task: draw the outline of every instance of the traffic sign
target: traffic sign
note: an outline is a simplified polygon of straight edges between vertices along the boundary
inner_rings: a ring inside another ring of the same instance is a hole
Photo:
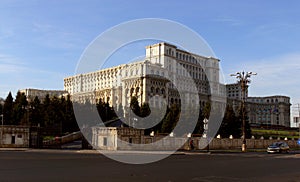
[[[297,144],[300,145],[300,139],[298,139]]]

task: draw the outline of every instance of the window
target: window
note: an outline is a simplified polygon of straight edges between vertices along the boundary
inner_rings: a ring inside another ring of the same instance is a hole
[[[12,136],[11,140],[11,144],[15,144],[15,136]]]
[[[103,146],[107,146],[107,137],[104,137],[103,140]]]

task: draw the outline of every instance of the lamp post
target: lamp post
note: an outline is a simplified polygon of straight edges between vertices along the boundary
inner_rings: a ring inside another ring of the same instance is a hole
[[[248,88],[248,83],[250,83],[251,82],[250,77],[253,75],[257,75],[257,73],[250,72],[246,72],[242,71],[243,72],[238,72],[234,74],[229,75],[237,78],[238,80],[239,85],[240,83],[242,94],[242,108],[241,106],[242,112],[242,140],[243,138],[242,147],[242,152],[246,152],[246,134],[245,117],[245,108],[246,96],[246,92]]]
[[[204,132],[207,143],[207,152],[209,152],[209,145],[208,130],[208,119],[206,118],[205,117],[203,121],[204,125]]]

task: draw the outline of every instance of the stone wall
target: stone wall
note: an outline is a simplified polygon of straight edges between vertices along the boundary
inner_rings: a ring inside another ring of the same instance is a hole
[[[246,142],[247,148],[250,149],[265,149],[271,144],[275,142],[283,141],[287,143],[290,147],[291,148],[296,148],[300,147],[297,145],[297,140],[286,140],[288,141],[283,140],[279,140],[271,139],[273,140],[265,139],[247,139]],[[241,148],[242,144],[242,139],[213,139],[210,144],[209,147],[211,149],[237,149]],[[201,142],[201,140],[197,140],[200,142]]]
[[[213,150],[230,150],[241,149],[242,143],[242,139],[233,139],[225,138],[221,139],[215,138],[209,142],[207,139],[198,137],[187,138],[185,137],[173,137],[161,135],[151,136],[144,136],[144,130],[131,128],[102,127],[93,127],[93,133],[92,144],[94,148],[102,150],[153,150],[172,151],[180,149],[183,150],[191,150],[190,142],[192,141],[194,149],[206,149],[208,142],[209,144],[209,148]],[[291,148],[298,148],[297,141],[295,140],[256,139],[255,139],[247,139],[246,144],[248,149],[265,149],[272,143],[280,141],[286,141]]]

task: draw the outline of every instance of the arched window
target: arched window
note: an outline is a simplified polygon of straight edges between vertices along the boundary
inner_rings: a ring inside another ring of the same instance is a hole
[[[154,93],[154,87],[151,87],[151,93]]]
[[[159,90],[161,89],[157,88],[156,89],[156,94],[159,94]]]

